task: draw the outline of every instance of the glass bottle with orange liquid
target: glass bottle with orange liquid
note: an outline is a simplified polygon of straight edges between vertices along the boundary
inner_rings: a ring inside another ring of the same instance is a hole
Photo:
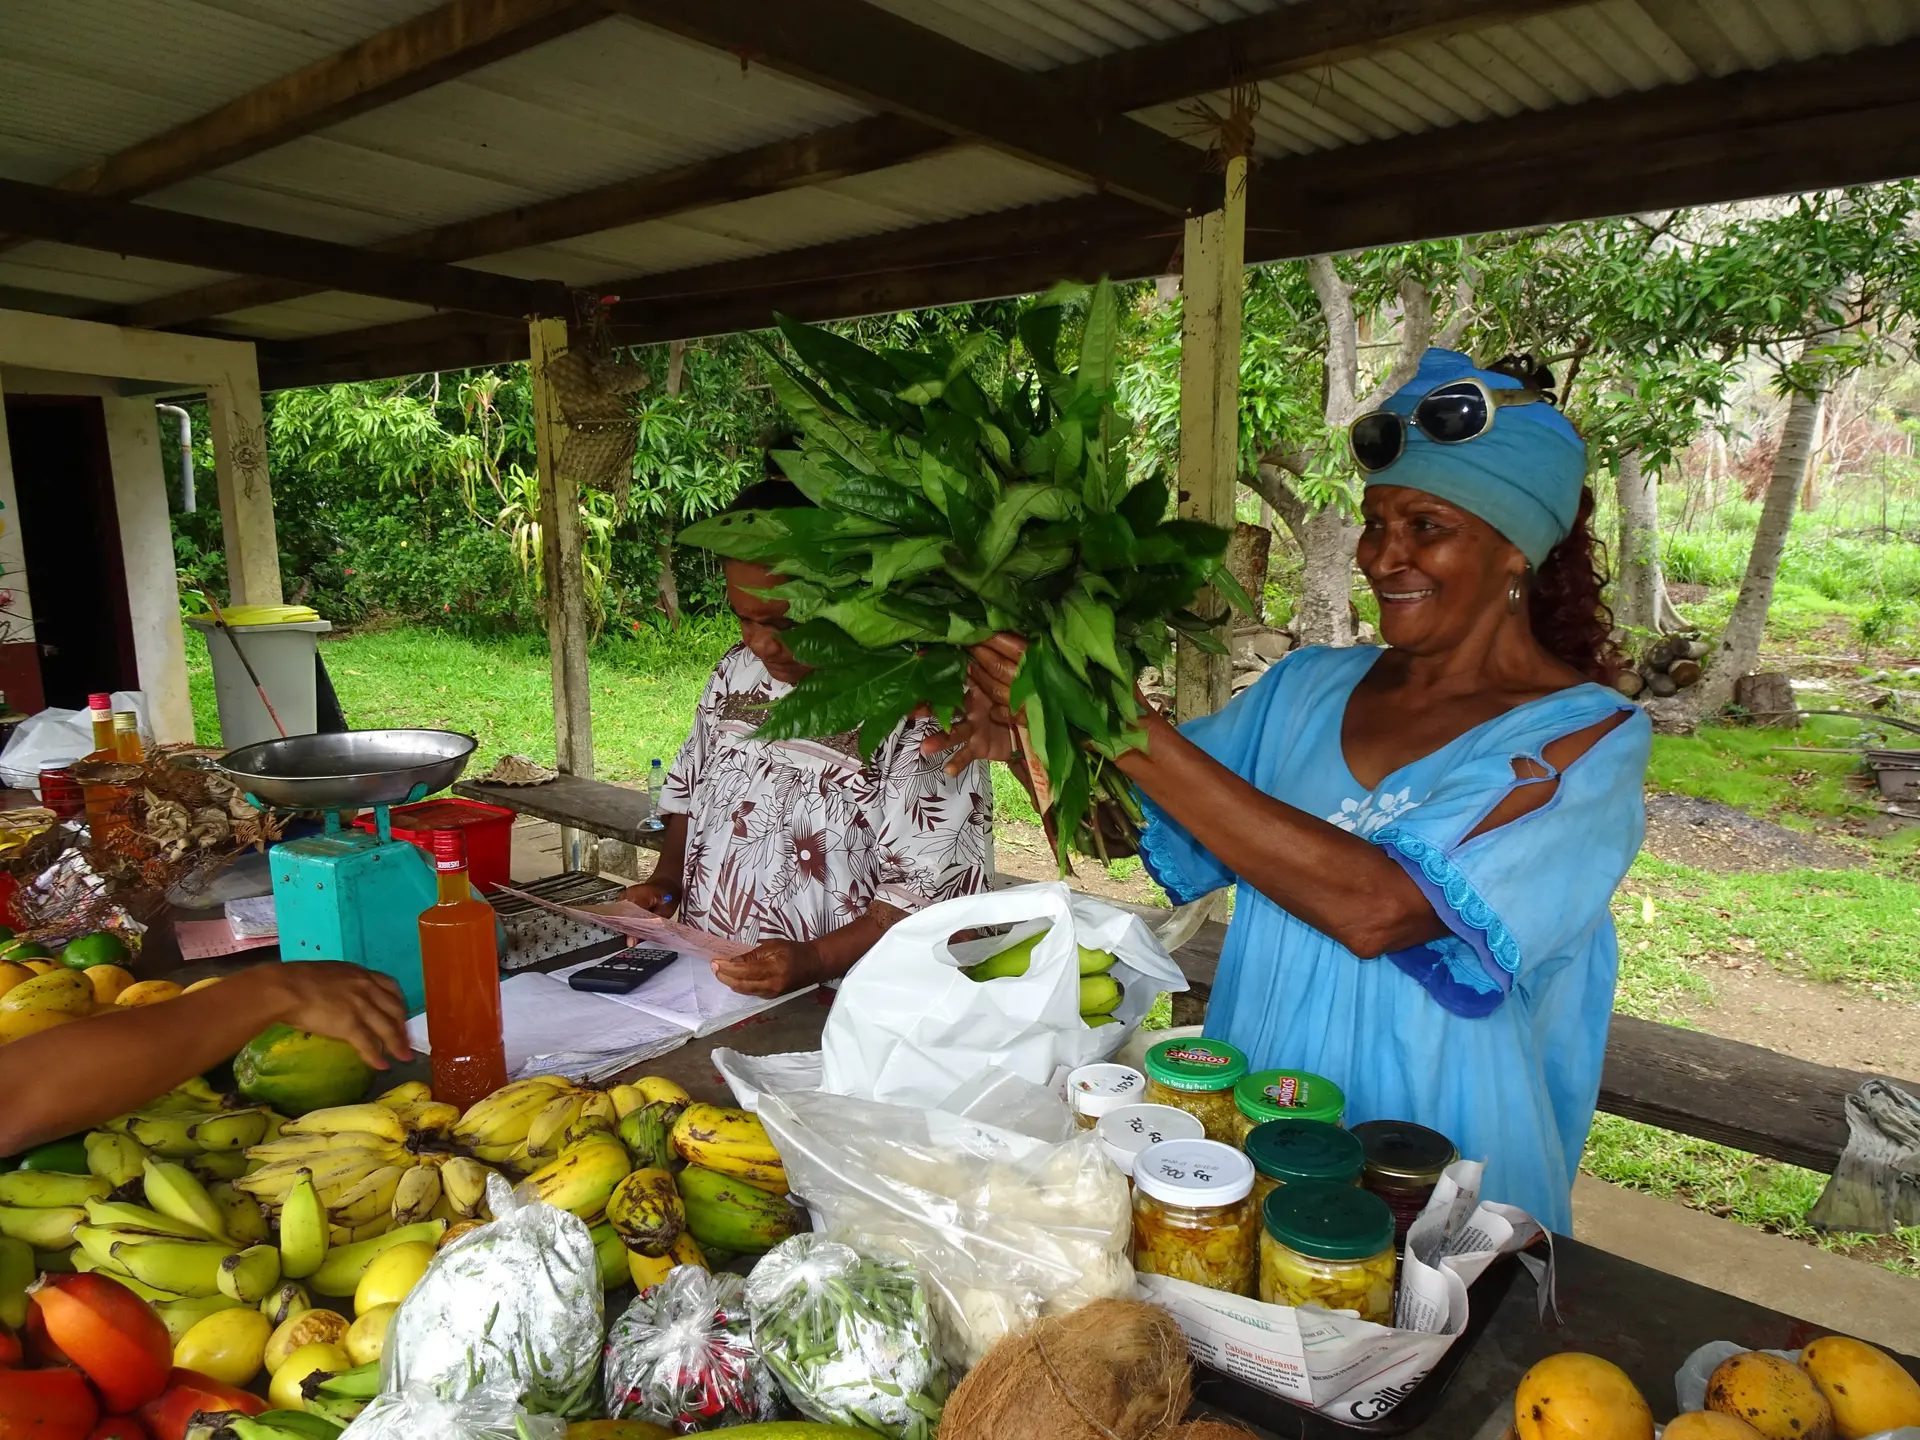
[[[127,792],[121,787],[102,784],[84,785],[85,811],[91,836],[97,841],[114,829],[125,825],[123,810]],[[111,764],[120,761],[115,732],[115,723],[110,694],[92,693],[88,701],[95,749],[82,758],[84,762]]]
[[[114,712],[112,717],[113,735],[116,757],[121,763],[143,764],[145,759],[143,742],[139,732],[137,711]]]
[[[439,889],[438,903],[420,914],[419,923],[434,1098],[465,1109],[507,1083],[494,910],[472,894],[469,883],[466,838],[462,829],[434,830],[432,847]]]

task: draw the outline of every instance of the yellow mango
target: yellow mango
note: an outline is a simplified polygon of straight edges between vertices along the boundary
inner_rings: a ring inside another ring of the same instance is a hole
[[[1846,1336],[1825,1336],[1807,1345],[1801,1352],[1800,1365],[1830,1404],[1840,1440],[1859,1440],[1863,1436],[1904,1426],[1920,1426],[1920,1382],[1887,1354],[1870,1344]]]
[[[1762,1440],[1758,1431],[1738,1418],[1711,1410],[1684,1413],[1666,1425],[1662,1440]]]
[[[1608,1361],[1586,1353],[1568,1352],[1547,1357],[1532,1367],[1522,1378],[1515,1396],[1514,1427],[1519,1440],[1653,1440],[1654,1422],[1646,1401],[1622,1369]]]
[[[1719,1365],[1709,1378],[1706,1395],[1708,1408],[1744,1421],[1768,1440],[1834,1440],[1834,1411],[1808,1374],[1779,1357],[1754,1350],[1734,1355]]]

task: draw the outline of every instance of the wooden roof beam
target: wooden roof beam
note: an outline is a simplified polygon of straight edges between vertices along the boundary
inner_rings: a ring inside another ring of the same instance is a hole
[[[1206,208],[1208,191],[1218,189],[1218,178],[1207,175],[1204,152],[1133,120],[1089,114],[1046,75],[1020,70],[860,0],[603,0],[607,6],[648,26],[739,55],[743,66],[757,64],[1029,161],[1165,214],[1182,216]]]
[[[533,314],[568,315],[569,291],[557,282],[524,280],[408,257],[384,255],[350,246],[0,178],[0,208],[10,231],[37,239],[154,260],[273,276],[324,289],[334,289],[443,308],[514,318]]]

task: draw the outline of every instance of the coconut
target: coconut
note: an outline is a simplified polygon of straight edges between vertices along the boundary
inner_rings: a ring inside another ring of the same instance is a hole
[[[1024,1333],[1000,1340],[948,1399],[940,1426],[942,1440],[1177,1440],[1191,1395],[1191,1371],[1185,1338],[1170,1314],[1160,1307],[1132,1299],[1102,1299],[1063,1315],[1043,1317]]]
[[[1201,1419],[1186,1423],[1173,1432],[1172,1440],[1259,1440],[1254,1432],[1216,1419]]]

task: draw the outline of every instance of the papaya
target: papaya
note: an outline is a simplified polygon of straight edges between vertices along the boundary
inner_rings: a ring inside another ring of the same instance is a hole
[[[287,1116],[298,1117],[313,1111],[356,1103],[364,1096],[374,1072],[349,1043],[277,1023],[259,1034],[234,1057],[233,1069],[238,1091],[245,1098]]]
[[[1515,1394],[1514,1426],[1519,1440],[1653,1440],[1654,1422],[1647,1402],[1621,1368],[1598,1356],[1567,1351],[1543,1359],[1525,1373]]]
[[[1905,1426],[1920,1426],[1920,1381],[1874,1345],[1845,1336],[1825,1336],[1810,1343],[1801,1352],[1799,1365],[1814,1382],[1833,1410],[1836,1431],[1842,1440],[1859,1440],[1862,1436]]]
[[[1708,1408],[1744,1421],[1768,1440],[1834,1440],[1835,1412],[1808,1373],[1777,1356],[1758,1351],[1745,1351],[1723,1361],[1710,1375],[1705,1398]]]

